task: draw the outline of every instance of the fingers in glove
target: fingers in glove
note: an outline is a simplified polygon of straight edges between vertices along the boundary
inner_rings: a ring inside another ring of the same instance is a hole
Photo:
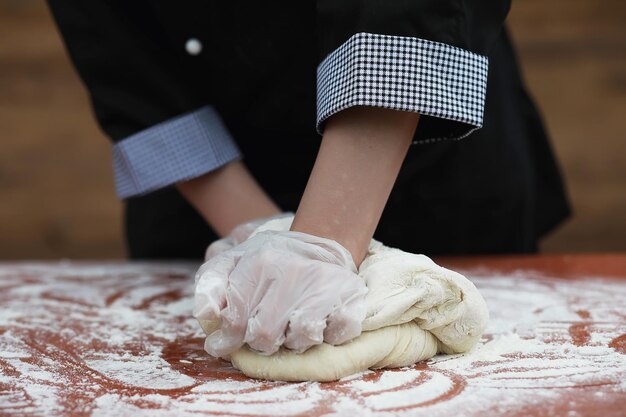
[[[364,285],[356,288],[346,288],[343,295],[342,304],[332,312],[327,319],[327,325],[324,331],[324,341],[332,345],[340,345],[359,336],[362,331],[362,323],[365,318],[367,311],[365,300],[367,289]]]
[[[327,321],[327,326],[324,331],[323,337],[325,342],[332,345],[340,345],[349,341],[359,336],[362,331],[362,320],[366,316],[358,311],[354,311],[350,309],[341,308],[329,317]]]
[[[238,258],[236,253],[230,253],[221,255],[202,265],[198,271],[195,278],[194,304],[193,315],[200,320],[219,320],[220,312],[226,305],[226,291],[228,283],[228,277],[235,267],[236,262]]]
[[[304,301],[306,296],[311,296],[315,291],[307,294],[306,288],[310,288],[315,274],[315,268],[302,268],[302,264],[293,259],[289,262],[280,253],[269,251],[262,251],[259,257],[263,265],[263,275],[268,284],[262,298],[256,303],[256,307],[248,319],[245,341],[250,347],[260,353],[269,355],[277,351],[285,340],[285,334],[293,309]]]
[[[293,350],[298,353],[302,353],[311,347],[323,343],[324,339],[324,330],[326,327],[326,318],[329,313],[326,309],[309,309],[305,308],[294,311],[290,319],[284,342],[284,346],[289,349]],[[329,309],[333,307],[329,306]]]
[[[229,285],[226,290],[226,307],[220,312],[222,323],[220,331],[208,336],[205,343],[205,350],[215,356],[224,357],[243,346],[249,319],[258,308],[260,302],[270,289],[272,282],[272,277],[280,273],[278,266],[269,262],[262,253],[259,257],[241,257],[228,278]],[[264,279],[257,279],[260,275]]]
[[[246,328],[245,324],[241,325],[239,320],[237,320],[236,313],[228,307],[221,311],[221,327],[206,337],[205,344],[205,350],[213,356],[222,358],[226,357],[233,352],[242,347]]]
[[[341,280],[346,275],[352,278],[352,273],[340,267],[320,261],[309,253],[308,256],[294,257],[294,252],[301,255],[307,251],[318,251],[316,246],[299,244],[287,251],[278,250],[271,248],[261,254],[260,258],[267,257],[263,264],[272,266],[275,270],[265,268],[263,274],[273,280],[271,285],[248,322],[245,341],[250,347],[260,353],[269,355],[277,351],[284,342],[287,347],[303,351],[311,346],[322,342],[326,317],[340,301],[330,284],[336,279]]]
[[[292,314],[284,343],[285,347],[301,353],[313,346],[325,342],[336,345],[349,341],[360,335],[361,331],[361,324],[366,314],[366,308],[364,300],[367,290],[364,286],[360,286],[359,278],[347,271],[337,269],[333,280],[328,282],[327,288],[322,288],[324,303],[320,303],[318,297],[313,297],[299,305],[298,309]]]

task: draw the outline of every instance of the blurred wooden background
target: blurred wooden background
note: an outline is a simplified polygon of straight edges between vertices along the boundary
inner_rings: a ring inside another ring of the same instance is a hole
[[[124,256],[120,205],[114,194],[108,143],[96,126],[83,88],[69,62],[44,2],[40,0],[0,0],[0,259],[75,258],[112,258]],[[565,174],[575,213],[573,218],[544,241],[543,249],[550,252],[589,251],[625,251],[626,246],[626,3],[620,0],[516,0],[508,22],[518,47],[527,82],[544,115]]]

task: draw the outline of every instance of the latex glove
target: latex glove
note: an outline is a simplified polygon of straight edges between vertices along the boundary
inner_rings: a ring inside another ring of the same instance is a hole
[[[263,354],[272,354],[282,346],[300,352],[325,341],[333,345],[341,344],[360,335],[362,322],[366,312],[365,297],[367,289],[363,280],[357,275],[355,265],[349,252],[337,242],[299,232],[264,231],[255,235],[243,243],[216,256],[202,266],[196,276],[195,305],[194,314],[208,335],[205,342],[205,350],[215,357],[226,357],[246,343],[253,349]]]
[[[218,254],[234,247],[248,239],[253,232],[260,226],[272,220],[289,219],[293,220],[294,214],[291,212],[286,212],[273,216],[260,218],[247,222],[241,224],[232,229],[229,235],[210,244],[207,249],[205,255],[205,261],[212,258]]]

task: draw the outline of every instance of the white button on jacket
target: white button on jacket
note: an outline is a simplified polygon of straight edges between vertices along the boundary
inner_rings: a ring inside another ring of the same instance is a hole
[[[202,49],[202,44],[198,39],[194,38],[191,38],[186,41],[185,47],[186,51],[191,55],[197,55],[201,53]]]

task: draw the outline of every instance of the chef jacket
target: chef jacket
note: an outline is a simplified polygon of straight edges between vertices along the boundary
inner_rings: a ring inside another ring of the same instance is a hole
[[[369,106],[421,113],[421,117],[410,149],[375,235],[385,243],[414,252],[433,254],[535,252],[538,239],[570,213],[559,173],[538,114],[524,88],[504,25],[510,2],[502,0],[328,0],[288,2],[196,1],[48,0],[75,66],[88,89],[98,123],[111,139],[116,192],[125,202],[126,231],[131,257],[152,258],[199,257],[215,234],[171,185],[205,174],[241,157],[260,184],[283,209],[295,211],[313,164],[325,121],[335,113],[354,106]]]

